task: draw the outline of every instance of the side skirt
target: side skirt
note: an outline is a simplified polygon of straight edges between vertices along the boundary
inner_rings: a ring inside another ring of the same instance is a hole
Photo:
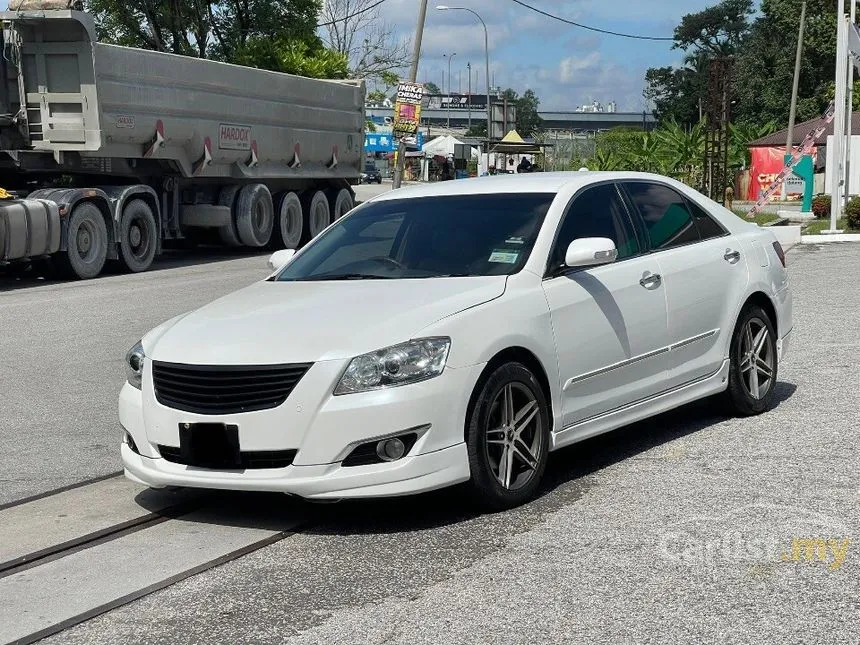
[[[552,434],[551,439],[551,451],[644,419],[720,392],[726,389],[730,363],[726,358],[719,369],[710,375],[682,385],[675,388],[583,420]]]

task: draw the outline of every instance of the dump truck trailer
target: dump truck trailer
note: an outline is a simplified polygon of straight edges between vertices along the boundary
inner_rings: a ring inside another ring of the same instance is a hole
[[[0,263],[48,256],[69,278],[97,277],[107,261],[115,261],[128,271],[146,271],[166,241],[213,240],[228,246],[298,248],[352,208],[363,159],[364,82],[318,80],[218,62],[97,42],[92,16],[75,10],[0,11],[3,26],[0,82],[0,186],[9,193],[0,202]]]

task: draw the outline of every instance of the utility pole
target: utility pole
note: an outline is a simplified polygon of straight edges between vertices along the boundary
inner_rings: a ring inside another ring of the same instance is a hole
[[[854,66],[853,61],[849,61],[848,67],[847,90],[847,107],[846,130],[845,170],[844,189],[844,197],[846,205],[851,193],[851,183],[850,179],[852,136],[853,99]],[[856,20],[856,0],[849,0],[851,4],[850,16],[851,24],[855,24]]]
[[[842,194],[844,141],[846,98],[847,67],[848,62],[847,31],[847,18],[845,14],[845,0],[839,0],[837,15],[836,79],[835,112],[833,136],[833,152],[831,158],[834,166],[829,173],[832,178],[831,193],[831,217],[830,228],[821,233],[835,233],[840,232],[837,228],[837,221],[842,209]]]
[[[416,81],[425,21],[427,9],[427,0],[421,0],[417,24],[409,78],[412,83]],[[402,178],[405,166],[406,145],[404,140],[400,140],[398,147],[398,154],[393,181],[393,188],[396,189],[400,187],[402,183]]]
[[[796,56],[792,91],[787,136],[786,147],[786,154],[792,154],[797,100],[800,70],[802,55],[804,32],[805,28],[806,0],[803,0],[802,4],[798,37],[796,49]],[[787,191],[786,186],[787,182],[783,182],[781,189],[781,197],[784,202]]]

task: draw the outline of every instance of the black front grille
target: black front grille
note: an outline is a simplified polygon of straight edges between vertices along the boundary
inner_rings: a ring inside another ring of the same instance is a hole
[[[241,468],[246,469],[282,468],[292,465],[298,450],[282,450],[280,451],[248,451],[240,453],[241,461]],[[208,467],[191,459],[183,459],[180,448],[171,446],[157,445],[159,452],[165,460],[178,464],[197,467]]]
[[[213,415],[242,413],[273,408],[282,404],[312,364],[297,364],[262,366],[200,366],[153,361],[152,366],[156,399],[162,404],[174,409],[196,413]]]

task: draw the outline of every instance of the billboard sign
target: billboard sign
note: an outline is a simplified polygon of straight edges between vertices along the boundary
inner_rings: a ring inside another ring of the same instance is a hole
[[[424,94],[423,85],[415,83],[400,83],[398,87],[394,112],[393,133],[395,137],[413,136],[417,133],[420,121],[421,105]]]

